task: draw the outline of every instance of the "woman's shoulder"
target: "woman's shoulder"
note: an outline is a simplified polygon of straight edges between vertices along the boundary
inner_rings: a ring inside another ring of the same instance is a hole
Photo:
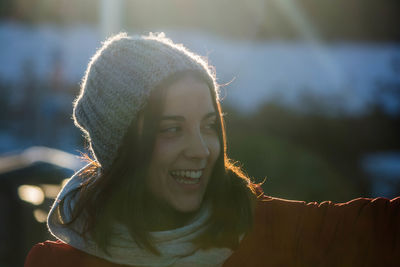
[[[60,254],[69,253],[67,254],[74,253],[78,253],[76,254],[84,253],[79,250],[59,240],[55,241],[52,241],[48,240],[43,242],[38,243],[32,248],[31,252],[34,253],[38,252],[39,253],[50,253],[48,252]]]
[[[67,259],[72,260],[75,256],[75,254],[79,254],[79,251],[75,249],[69,245],[61,242],[62,241],[46,241],[44,242],[38,243],[32,247],[32,248],[29,252],[25,261],[25,267],[46,266],[55,266]]]
[[[28,254],[25,263],[25,267],[48,266],[70,266],[73,264],[79,263],[83,259],[91,256],[67,244],[60,241],[46,241],[34,245]]]
[[[63,267],[72,266],[76,267],[85,266],[91,266],[108,267],[121,266],[104,260],[86,253],[80,250],[60,241],[46,241],[34,245],[28,254],[25,263],[24,267],[37,267],[56,266]]]

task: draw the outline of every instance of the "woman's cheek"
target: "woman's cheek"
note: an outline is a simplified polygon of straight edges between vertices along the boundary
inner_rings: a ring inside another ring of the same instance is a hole
[[[179,148],[182,146],[177,138],[159,138],[156,143],[155,149],[154,153],[158,155],[158,156],[162,156],[164,157],[168,155],[169,156],[173,156],[171,155],[179,153]]]
[[[221,152],[221,146],[219,140],[217,136],[210,136],[208,143],[209,143],[209,148],[212,155],[214,159],[218,158],[218,157]]]

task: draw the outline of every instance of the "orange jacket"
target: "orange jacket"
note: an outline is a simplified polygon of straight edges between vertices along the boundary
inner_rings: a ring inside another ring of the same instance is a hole
[[[223,265],[224,267],[237,266],[394,266],[400,266],[400,196],[391,200],[384,198],[369,199],[365,198],[360,198],[344,203],[335,204],[327,200],[319,204],[315,202],[309,203],[281,199],[269,197],[264,197],[257,205],[255,215],[255,223],[252,231],[243,239],[238,248]],[[110,267],[121,266],[87,254],[59,241],[48,241],[35,245],[29,253],[24,267],[53,266],[61,267],[72,266],[76,267],[85,266]]]

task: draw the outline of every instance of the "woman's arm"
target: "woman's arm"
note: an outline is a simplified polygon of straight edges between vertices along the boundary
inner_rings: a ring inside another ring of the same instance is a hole
[[[254,229],[242,242],[239,248],[227,262],[226,266],[285,266],[399,266],[400,260],[400,197],[391,200],[384,198],[369,199],[365,198],[360,198],[344,203],[337,204],[327,201],[321,203],[285,200],[276,198],[267,197],[257,206]]]
[[[400,198],[396,198],[392,200],[384,198],[368,199],[364,198],[360,198],[345,203],[335,204],[331,202],[313,203],[303,203],[299,208],[297,224],[298,223],[297,239],[294,240],[297,244],[294,248],[298,250],[304,259],[309,259],[317,262],[321,262],[335,266],[357,265],[358,266],[392,266],[400,264]]]

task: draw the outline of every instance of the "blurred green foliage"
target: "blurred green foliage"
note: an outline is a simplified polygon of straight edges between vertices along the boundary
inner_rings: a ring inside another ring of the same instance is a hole
[[[283,138],[260,133],[251,133],[244,131],[241,132],[237,131],[231,134],[229,141],[231,145],[230,156],[235,159],[241,159],[242,166],[256,182],[263,182],[263,189],[266,194],[278,197],[310,201],[320,201],[327,200],[344,201],[361,195],[361,191],[356,187],[355,181],[348,180],[335,170],[335,167],[311,151],[296,145]]]
[[[263,187],[266,194],[278,197],[310,201],[318,201],[331,200],[337,202],[342,202],[358,197],[370,197],[371,187],[370,182],[360,163],[361,157],[367,153],[391,149],[400,150],[400,142],[398,138],[400,131],[399,117],[390,117],[383,113],[379,107],[372,109],[370,113],[355,117],[345,116],[327,116],[317,111],[310,113],[299,112],[270,103],[266,103],[263,107],[250,114],[242,114],[229,107],[225,107],[228,148],[228,156],[240,163],[249,176],[254,178],[257,183],[265,180]]]

